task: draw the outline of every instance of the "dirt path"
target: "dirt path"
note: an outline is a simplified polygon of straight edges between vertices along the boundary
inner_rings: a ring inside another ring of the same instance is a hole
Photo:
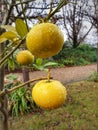
[[[51,75],[53,78],[54,79],[61,81],[63,83],[75,81],[84,79],[86,78],[94,72],[97,71],[97,66],[96,64],[92,64],[92,65],[81,66],[75,67],[67,67],[59,68],[51,69]],[[32,71],[34,72],[30,72],[30,79],[34,78],[43,77],[41,76],[46,76],[47,74],[46,72],[42,71]],[[22,74],[20,73],[18,73],[16,74],[22,78]]]

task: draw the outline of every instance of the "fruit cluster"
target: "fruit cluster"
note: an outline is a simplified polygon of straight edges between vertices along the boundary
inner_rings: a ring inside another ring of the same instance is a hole
[[[41,58],[46,58],[51,57],[57,54],[62,48],[64,42],[64,38],[62,33],[61,31],[55,24],[51,23],[39,23],[41,24],[37,24],[31,29],[27,35],[26,40],[26,45],[28,50],[24,50],[19,52],[16,57],[18,63],[22,65],[27,65],[33,62],[34,61],[34,57]],[[60,107],[65,101],[66,97],[67,94],[66,89],[59,81],[55,80],[51,80],[47,79],[48,80],[43,80],[36,83],[32,90],[32,97],[36,104],[42,108],[47,109],[52,109]]]

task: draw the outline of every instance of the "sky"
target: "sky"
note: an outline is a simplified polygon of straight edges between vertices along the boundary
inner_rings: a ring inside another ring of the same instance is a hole
[[[96,44],[98,41],[98,40],[97,36],[94,35],[96,35],[95,31],[97,30],[93,29],[92,30],[86,38],[85,41],[86,42],[90,44]],[[60,26],[60,29],[61,27],[63,34],[64,32],[64,38],[66,41],[67,38],[66,33],[63,28],[63,27]],[[88,22],[85,22],[85,26],[86,24],[87,28],[83,29],[84,33],[87,29],[88,27],[89,29],[90,25]],[[53,0],[45,0],[43,1],[47,1],[45,2],[50,3],[51,1],[55,1]],[[38,2],[42,2],[43,0],[37,0],[35,1]],[[92,6],[92,0],[89,0],[89,2]]]
[[[95,29],[93,29],[89,34],[86,39],[85,42],[91,44],[96,44],[98,41],[97,37],[95,37]],[[59,26],[64,35],[64,38],[66,42],[67,38],[66,32],[63,26],[61,25]],[[48,3],[50,3],[52,0],[44,0],[45,1]],[[40,1],[40,4],[43,0],[38,0],[35,1],[39,3]],[[89,23],[86,23],[86,26],[89,27],[90,26]],[[30,23],[29,26],[32,27],[32,23]],[[88,28],[81,30],[85,32],[85,30]],[[88,1],[90,2],[92,0]],[[61,13],[60,11],[59,13]],[[54,1],[56,0],[53,0]]]
[[[49,3],[53,0],[44,0],[45,1],[48,3]],[[38,2],[43,2],[43,0],[38,0],[35,1]]]

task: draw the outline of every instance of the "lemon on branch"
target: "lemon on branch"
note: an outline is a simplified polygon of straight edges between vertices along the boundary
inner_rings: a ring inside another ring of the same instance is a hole
[[[27,65],[33,62],[34,61],[34,57],[30,51],[26,50],[22,50],[21,52],[20,50],[16,56],[16,59],[19,64],[23,65]]]
[[[65,101],[66,97],[67,94],[66,89],[59,81],[55,80],[48,80],[50,81],[46,80],[42,80],[37,83],[35,85],[32,90],[32,97],[36,104],[42,108],[47,109],[52,109],[60,107]]]
[[[57,54],[62,48],[62,47],[64,43],[64,38],[63,34],[59,28],[57,27],[58,26],[52,23],[39,23],[41,24],[37,24],[34,26],[32,28],[27,35],[26,39],[26,43],[28,50],[32,52],[32,54],[36,56],[36,57],[43,58],[47,58]]]

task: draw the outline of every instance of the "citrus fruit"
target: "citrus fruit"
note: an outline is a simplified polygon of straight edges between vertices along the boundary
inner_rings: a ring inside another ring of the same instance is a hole
[[[37,83],[35,85],[32,90],[32,97],[36,104],[42,108],[47,109],[52,109],[60,107],[65,101],[66,97],[67,94],[66,89],[59,81],[55,80],[49,80],[51,81],[46,80],[42,80]]]
[[[34,57],[30,51],[26,50],[22,50],[21,52],[20,50],[16,56],[16,59],[19,64],[23,65],[27,65],[33,62],[34,61]]]
[[[47,58],[57,54],[62,48],[64,42],[64,38],[63,34],[59,28],[58,27],[58,26],[52,23],[42,23],[34,25],[27,35],[26,40],[26,45],[29,51],[31,51],[33,55],[37,56],[35,57],[43,58]]]

